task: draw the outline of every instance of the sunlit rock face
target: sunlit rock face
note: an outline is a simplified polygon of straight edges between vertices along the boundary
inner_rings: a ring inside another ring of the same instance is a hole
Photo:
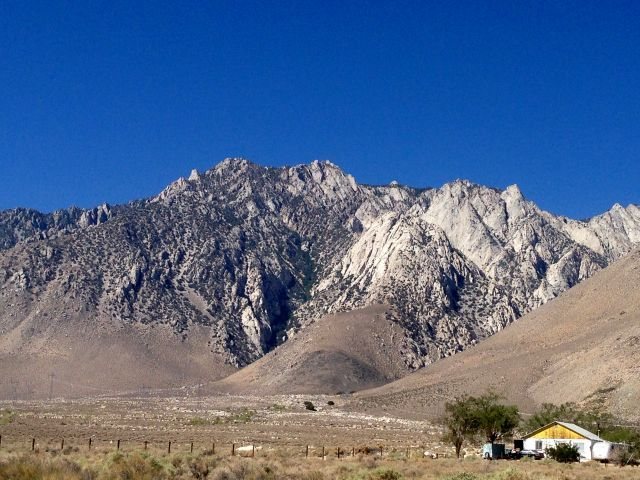
[[[104,324],[135,323],[170,325],[174,335],[188,337],[196,330],[208,332],[211,354],[222,354],[228,363],[240,366],[249,364],[324,314],[380,303],[393,305],[393,320],[404,328],[403,345],[412,345],[405,362],[413,369],[462,349],[499,330],[522,315],[558,295],[640,244],[640,208],[615,205],[610,211],[583,222],[547,213],[525,199],[515,184],[502,191],[461,180],[433,189],[414,189],[393,182],[387,186],[362,185],[328,161],[281,168],[264,168],[243,159],[228,159],[206,172],[192,171],[188,178],[180,178],[155,197],[118,206],[103,205],[90,210],[69,209],[47,214],[21,209],[0,212],[0,321],[1,333],[29,337],[24,323],[47,313],[46,328],[60,328],[68,318],[80,318],[92,329]]]

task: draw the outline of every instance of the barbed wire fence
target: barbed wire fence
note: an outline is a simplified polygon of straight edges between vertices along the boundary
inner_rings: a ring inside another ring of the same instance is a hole
[[[254,442],[246,439],[233,442],[221,442],[214,439],[208,442],[200,440],[196,441],[148,439],[147,440],[124,438],[102,438],[98,436],[62,438],[31,437],[17,437],[0,434],[0,452],[19,453],[34,453],[49,452],[53,454],[87,453],[98,452],[148,452],[158,455],[187,454],[202,455],[235,456],[252,458],[268,456],[273,453],[285,453],[289,457],[329,459],[345,459],[369,456],[391,460],[404,460],[428,458],[450,457],[449,452],[427,452],[424,445],[411,445],[407,446],[374,444],[365,445],[330,442],[321,445],[267,442]]]

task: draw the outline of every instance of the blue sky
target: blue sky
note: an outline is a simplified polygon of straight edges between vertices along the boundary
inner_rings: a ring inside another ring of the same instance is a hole
[[[264,165],[294,164],[329,158],[364,183],[387,183],[392,180],[416,186],[437,186],[460,177],[501,188],[517,182],[526,196],[550,211],[582,218],[607,210],[614,202],[640,204],[640,2],[542,1],[495,2],[355,1],[101,2],[37,2],[4,0],[0,10],[0,209],[27,206],[47,211],[71,205],[87,207],[103,202],[118,203],[155,194],[171,181],[195,168],[206,170],[227,156],[242,156]]]

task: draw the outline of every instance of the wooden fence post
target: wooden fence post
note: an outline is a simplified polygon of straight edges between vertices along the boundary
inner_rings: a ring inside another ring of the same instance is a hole
[[[117,442],[117,449],[119,452],[120,448],[120,439],[118,439]]]
[[[35,449],[35,438],[33,438],[32,441],[32,451],[36,450]]]
[[[352,457],[355,457],[355,447],[352,447]]]
[[[235,456],[235,443],[232,443],[232,456]]]
[[[147,450],[148,445],[148,441],[145,440],[144,443],[144,450]]]
[[[92,439],[90,436],[88,443],[88,449],[91,450],[92,444]]]
[[[340,458],[340,447],[337,447],[337,456],[339,460]]]
[[[190,449],[190,453],[193,453],[193,442],[191,442]]]
[[[215,454],[215,442],[213,442],[212,445],[212,454]]]
[[[168,454],[172,453],[171,452],[171,441],[169,441],[168,446]]]
[[[309,447],[307,444],[306,449],[305,458],[308,458],[309,454]],[[0,438],[0,444],[1,442],[1,436]]]
[[[322,457],[324,461],[325,455],[325,448],[323,444],[322,449]]]
[[[380,455],[382,459],[383,456],[383,447],[381,444],[380,449]]]
[[[255,443],[253,443],[252,448],[252,457],[255,457]]]
[[[61,450],[64,450],[64,438],[62,438],[61,441]]]

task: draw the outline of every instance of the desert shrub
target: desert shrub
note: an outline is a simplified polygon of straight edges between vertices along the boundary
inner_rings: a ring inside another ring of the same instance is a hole
[[[76,453],[79,452],[79,448],[78,447],[66,446],[63,451],[62,449],[62,454],[64,455],[68,455],[72,453]]]
[[[211,478],[211,480],[238,480],[238,477],[232,472],[227,468],[219,468],[215,470],[214,470],[212,474],[209,478]]]
[[[341,466],[336,473],[338,473],[337,478],[346,478],[350,480],[402,480],[404,477],[398,472],[392,469],[382,468],[372,471],[361,471],[361,470],[350,472],[347,466]]]
[[[251,421],[256,414],[256,411],[243,407],[240,411],[236,412],[231,418],[232,423],[247,423]]]
[[[400,480],[403,478],[401,474],[395,470],[389,469],[382,469],[376,471],[370,476],[371,480]]]
[[[640,448],[636,445],[635,449],[633,448],[630,450],[619,450],[614,456],[613,461],[620,466],[627,466],[625,465],[638,466],[640,463],[640,459],[637,454],[634,450]]]
[[[15,458],[10,461],[4,462],[0,462],[0,479],[22,480],[45,479],[85,480],[93,477],[92,472],[86,472],[77,464],[68,460],[56,461],[26,455],[19,458]]]
[[[441,480],[476,480],[479,478],[475,475],[470,473],[464,472],[446,476]]]
[[[317,470],[312,470],[314,471],[308,472],[303,476],[303,480],[325,480],[325,476],[322,472]]]
[[[555,447],[550,447],[546,449],[546,454],[551,458],[559,462],[564,463],[569,463],[578,462],[580,459],[580,454],[577,446],[568,444],[559,444]]]
[[[210,467],[208,462],[204,458],[200,457],[192,460],[189,463],[189,469],[194,479],[201,480],[206,479],[210,472]]]
[[[0,409],[0,425],[7,425],[11,423],[15,420],[16,416],[15,412],[9,409]]]
[[[512,468],[507,468],[509,469],[494,474],[486,480],[529,480],[531,479],[530,475],[526,473]]]
[[[162,480],[167,478],[167,473],[159,462],[150,461],[151,459],[138,453],[127,455],[116,453],[103,466],[103,471],[99,478],[106,480],[117,480],[121,479],[142,480]]]
[[[255,480],[275,480],[280,477],[276,474],[276,469],[272,464],[264,465],[258,469],[255,475]]]
[[[207,419],[200,417],[193,417],[195,418],[191,418],[188,422],[188,425],[193,426],[203,426],[210,425],[211,421]]]
[[[311,401],[304,401],[304,405],[306,410],[315,411],[316,411],[316,409],[314,405]]]
[[[372,456],[361,456],[360,455],[359,460],[363,467],[369,469],[373,469],[377,464],[376,462],[376,458]]]
[[[261,476],[264,472],[251,461],[249,461],[242,459],[244,460],[235,461],[229,465],[230,472],[233,474],[233,478],[240,480],[262,480],[266,477]],[[265,478],[269,478],[268,476]]]

